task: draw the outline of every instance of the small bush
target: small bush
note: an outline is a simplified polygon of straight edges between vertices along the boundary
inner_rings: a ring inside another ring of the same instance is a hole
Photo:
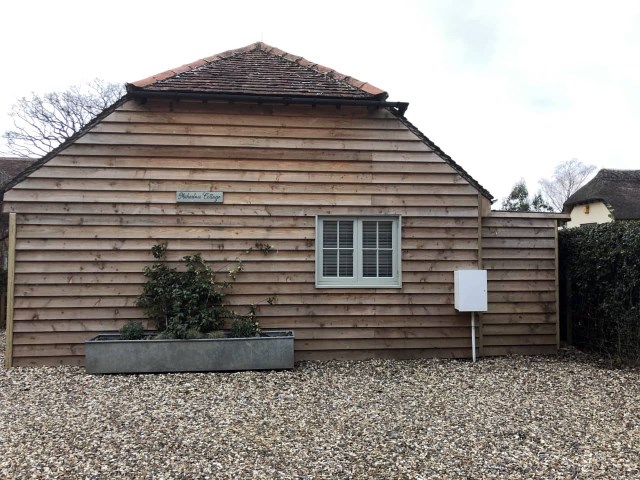
[[[144,327],[142,323],[138,321],[128,321],[124,326],[120,328],[119,332],[122,339],[129,340],[140,340],[144,338]]]
[[[253,337],[260,336],[260,328],[256,313],[256,305],[251,305],[249,314],[245,316],[237,316],[233,321],[231,327],[230,336],[233,338]]]
[[[214,272],[199,254],[182,257],[183,268],[179,269],[169,267],[165,260],[167,245],[153,245],[151,252],[157,261],[153,264],[144,268],[145,282],[142,293],[137,300],[137,305],[143,308],[147,316],[155,321],[159,333],[155,338],[166,339],[224,338],[224,333],[219,331],[228,320],[232,320],[232,336],[237,337],[260,336],[260,331],[256,313],[257,307],[252,304],[248,316],[240,316],[224,304],[225,293],[231,286],[230,282],[244,269],[239,259],[227,272],[229,281],[217,281]],[[273,247],[267,244],[257,243],[256,245],[265,255],[273,251]],[[271,305],[275,303],[277,297],[271,297],[265,300]]]
[[[216,282],[215,274],[199,254],[191,256],[186,256],[182,259],[186,270],[171,268],[161,261],[144,268],[144,274],[147,279],[142,292],[137,301],[137,305],[143,307],[148,317],[154,320],[159,331],[167,331],[170,338],[182,339],[195,338],[194,331],[204,334],[221,328],[225,319],[230,317],[233,313],[223,305],[224,292],[230,285],[226,282]],[[165,257],[166,246],[157,245],[152,248],[153,256],[160,261]]]

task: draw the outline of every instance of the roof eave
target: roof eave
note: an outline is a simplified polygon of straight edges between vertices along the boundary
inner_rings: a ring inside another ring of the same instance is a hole
[[[278,95],[234,94],[214,92],[162,91],[151,91],[127,83],[127,91],[132,98],[144,100],[156,98],[172,100],[187,100],[241,102],[253,102],[261,104],[308,105],[364,106],[374,108],[388,108],[396,111],[403,115],[408,108],[409,102],[388,102],[386,93],[376,97],[352,97],[306,96],[294,95],[288,96]]]

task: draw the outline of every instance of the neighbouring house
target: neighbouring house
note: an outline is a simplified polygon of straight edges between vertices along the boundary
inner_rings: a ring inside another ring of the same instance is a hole
[[[567,199],[564,205],[564,212],[571,214],[571,220],[567,223],[567,227],[572,227],[610,222],[616,220],[640,220],[640,170],[623,170],[603,169],[598,172],[596,176]]]
[[[295,328],[296,359],[333,359],[455,357],[471,357],[470,316],[454,310],[454,270],[480,268],[488,269],[489,311],[481,315],[477,339],[478,355],[555,353],[558,343],[557,258],[557,224],[566,214],[490,212],[492,195],[404,117],[408,104],[388,101],[386,91],[260,42],[188,64],[127,85],[127,94],[71,139],[14,179],[4,194],[4,211],[11,212],[13,257],[10,266],[10,329],[7,335],[9,365],[83,364],[84,341],[99,332],[115,331],[129,319],[147,320],[135,303],[144,279],[141,270],[153,260],[148,251],[154,244],[166,242],[170,261],[198,251],[218,269],[241,256],[245,267],[227,300],[240,310],[275,294],[276,302],[259,307],[262,328]],[[271,245],[273,252],[246,251],[258,243]]]

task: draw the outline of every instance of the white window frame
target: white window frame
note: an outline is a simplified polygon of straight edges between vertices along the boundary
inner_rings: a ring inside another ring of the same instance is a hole
[[[396,215],[388,216],[338,216],[325,215],[316,217],[316,288],[402,288],[401,265],[401,217]],[[333,221],[354,221],[354,254],[353,277],[323,277],[323,224],[324,220]],[[362,245],[362,221],[392,221],[393,277],[362,277],[363,250]]]

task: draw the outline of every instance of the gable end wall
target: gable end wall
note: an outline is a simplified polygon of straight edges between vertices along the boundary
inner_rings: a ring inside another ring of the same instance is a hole
[[[142,268],[153,260],[148,250],[156,243],[167,242],[170,261],[198,251],[219,270],[241,257],[245,267],[228,301],[239,310],[277,294],[277,304],[260,306],[259,318],[263,328],[293,328],[296,332],[296,359],[395,357],[466,357],[470,356],[469,319],[453,309],[453,270],[478,267],[483,246],[478,241],[481,226],[477,191],[389,112],[354,108],[240,105],[150,102],[142,106],[129,101],[5,195],[5,211],[17,213],[16,261],[13,341],[14,365],[83,364],[84,341],[100,332],[116,330],[130,319],[146,321],[135,301],[143,283]],[[396,215],[402,218],[402,289],[316,289],[315,284],[315,219],[317,215]],[[176,190],[217,190],[225,193],[224,204],[175,204]],[[501,306],[488,331],[496,331],[509,321],[507,304],[512,294],[502,290],[490,294]],[[487,353],[502,354],[537,341],[528,330],[521,340],[511,337],[508,344],[486,345]],[[243,253],[258,242],[269,243],[275,251],[268,255],[258,251]],[[538,301],[527,297],[526,305],[518,308],[518,315],[529,315],[529,305]],[[550,295],[546,290],[538,295],[544,303]],[[510,328],[515,337],[524,329]]]

